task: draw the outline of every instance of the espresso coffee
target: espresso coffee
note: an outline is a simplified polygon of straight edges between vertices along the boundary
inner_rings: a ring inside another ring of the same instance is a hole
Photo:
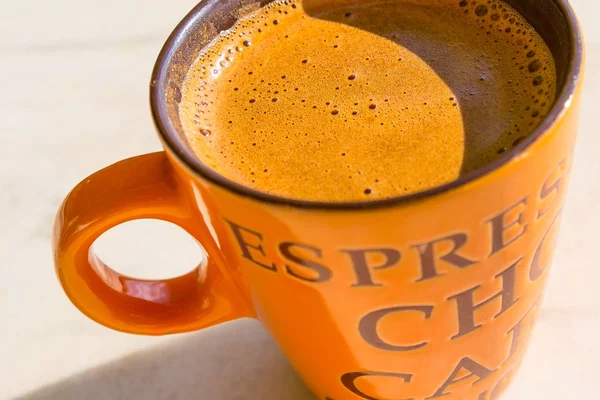
[[[337,202],[381,199],[418,192],[448,183],[501,157],[535,130],[552,106],[556,95],[556,70],[550,49],[529,23],[506,3],[496,0],[290,0],[274,2],[260,9],[246,10],[246,15],[207,46],[189,72],[183,91],[179,116],[191,147],[202,162],[230,180],[260,191],[296,199]]]

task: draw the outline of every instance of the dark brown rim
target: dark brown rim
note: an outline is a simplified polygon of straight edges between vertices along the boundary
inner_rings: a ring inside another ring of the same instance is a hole
[[[201,163],[191,150],[182,144],[176,133],[163,122],[168,120],[168,115],[164,100],[164,94],[157,83],[166,78],[168,61],[177,49],[182,37],[186,35],[196,18],[201,18],[204,7],[207,2],[201,2],[191,10],[170,35],[158,56],[152,75],[150,89],[151,110],[155,125],[166,148],[191,170],[213,183],[239,195],[251,198],[258,201],[306,209],[339,210],[373,209],[398,205],[435,196],[452,190],[479,179],[506,164],[538,140],[561,116],[569,108],[580,79],[583,57],[583,43],[579,24],[574,12],[567,0],[553,0],[566,19],[569,31],[571,48],[565,82],[552,110],[533,134],[501,158],[481,169],[466,175],[455,181],[429,190],[413,194],[385,199],[354,202],[329,202],[301,200],[269,194],[252,189],[225,178]]]

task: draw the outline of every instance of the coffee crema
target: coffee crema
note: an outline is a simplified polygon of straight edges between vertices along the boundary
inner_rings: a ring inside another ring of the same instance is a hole
[[[295,199],[336,202],[372,200],[410,194],[443,185],[496,160],[534,131],[551,109],[556,96],[556,72],[552,54],[540,35],[511,7],[499,0],[393,0],[379,1],[339,0],[297,0],[274,2],[247,15],[211,42],[202,52],[186,78],[179,115],[191,147],[201,161],[226,178],[259,191]]]

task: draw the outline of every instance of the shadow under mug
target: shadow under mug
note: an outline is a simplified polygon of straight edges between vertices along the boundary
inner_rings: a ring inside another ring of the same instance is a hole
[[[502,392],[521,363],[546,283],[572,163],[577,127],[584,54],[580,30],[574,13],[565,0],[508,0],[536,29],[550,46],[557,68],[559,93],[554,107],[537,131],[494,163],[455,182],[422,193],[384,200],[342,204],[293,200],[262,193],[234,183],[202,165],[187,146],[178,115],[182,81],[203,46],[221,31],[232,27],[246,1],[207,0],[195,7],[173,32],[159,56],[151,81],[151,110],[166,151],[123,160],[85,179],[70,193],[58,212],[53,241],[56,272],[69,298],[86,316],[108,327],[125,332],[154,335],[193,331],[242,317],[258,318],[304,380],[319,399],[431,399],[492,400]],[[164,219],[182,227],[202,244],[209,258],[193,272],[171,280],[151,281],[122,276],[102,263],[90,249],[96,238],[119,223],[142,218]]]

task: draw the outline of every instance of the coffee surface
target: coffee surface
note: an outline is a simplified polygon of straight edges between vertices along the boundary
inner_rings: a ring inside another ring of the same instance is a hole
[[[190,145],[199,159],[220,174],[247,187],[290,198],[336,202],[381,199],[418,192],[448,183],[497,159],[533,132],[550,110],[556,95],[556,70],[550,51],[538,33],[514,10],[501,1],[419,0],[299,0],[276,2],[248,14],[231,29],[220,34],[201,54],[187,76],[179,115]]]

